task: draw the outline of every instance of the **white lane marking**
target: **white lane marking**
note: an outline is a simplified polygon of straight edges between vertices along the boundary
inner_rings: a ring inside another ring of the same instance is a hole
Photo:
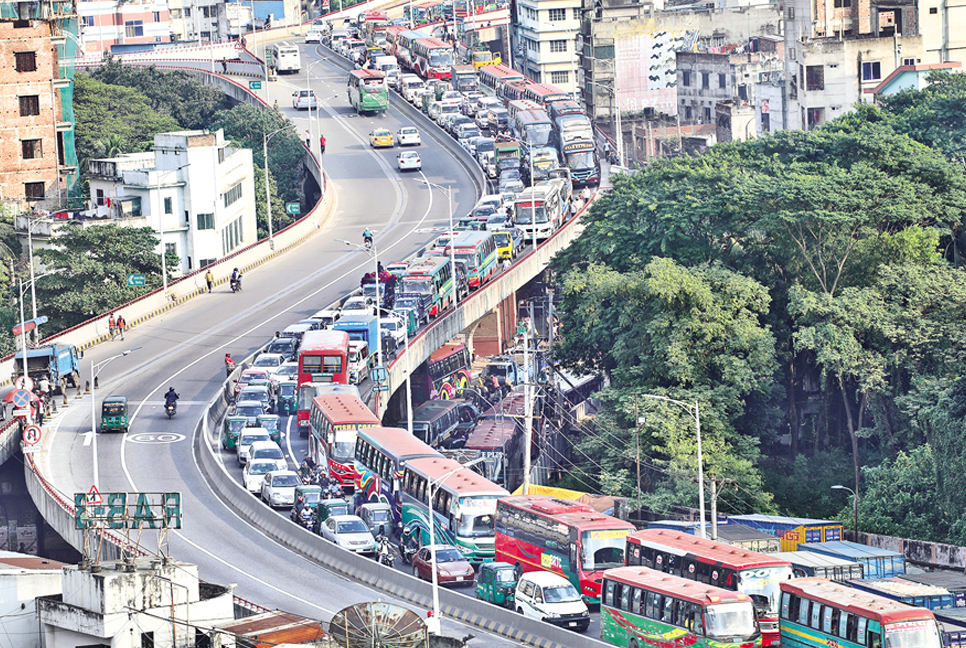
[[[91,445],[93,437],[94,437],[94,433],[93,433],[89,431],[83,434],[84,438],[84,440],[83,444],[85,447]]]
[[[164,444],[180,442],[187,438],[185,435],[177,433],[162,433],[158,434],[148,433],[141,433],[126,437],[129,442],[136,443],[159,443]]]
[[[295,418],[297,419],[297,415],[295,416],[289,416],[287,421],[286,432],[286,445],[288,453],[291,456],[293,464],[296,466],[300,466],[301,462],[298,461],[292,449],[291,442],[291,435],[292,419]]]

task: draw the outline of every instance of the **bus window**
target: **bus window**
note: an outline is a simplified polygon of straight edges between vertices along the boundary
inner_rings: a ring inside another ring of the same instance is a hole
[[[654,592],[647,592],[646,599],[646,616],[656,620],[660,618],[660,595]]]
[[[604,605],[609,607],[613,607],[614,595],[614,591],[616,583],[613,581],[607,581],[606,585],[606,589],[604,595]]]

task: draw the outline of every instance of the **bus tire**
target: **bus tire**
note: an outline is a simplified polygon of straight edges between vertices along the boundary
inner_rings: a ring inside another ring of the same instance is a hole
[[[630,643],[629,644],[629,648],[639,648],[636,639],[631,639]]]

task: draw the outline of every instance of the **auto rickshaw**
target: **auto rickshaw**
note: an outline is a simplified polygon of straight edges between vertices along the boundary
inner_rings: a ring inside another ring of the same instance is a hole
[[[298,385],[296,381],[280,381],[278,385],[275,410],[278,415],[294,415],[297,411],[297,405]]]
[[[302,509],[306,508],[315,509],[317,508],[321,499],[322,488],[317,485],[307,485],[303,484],[296,486],[295,492],[295,503],[291,513],[292,519],[297,522]]]
[[[240,434],[247,428],[248,418],[244,416],[227,416],[224,421],[224,427],[222,441],[223,448],[228,449],[236,449],[237,442]]]
[[[518,578],[513,565],[505,562],[490,562],[481,564],[477,577],[476,598],[505,607],[512,607]]]
[[[281,434],[280,417],[275,414],[265,414],[257,417],[257,427],[261,427],[268,431],[271,440],[279,444],[281,440]]]
[[[382,535],[390,537],[392,533],[393,523],[393,516],[392,511],[389,505],[383,502],[367,502],[357,509],[356,514],[367,526],[374,537],[378,537]]]
[[[113,396],[107,398],[102,402],[101,429],[102,432],[115,430],[127,433],[129,424],[128,417],[128,402],[125,396]]]
[[[343,498],[331,498],[320,501],[316,508],[316,514],[314,522],[313,531],[318,534],[321,534],[321,525],[328,517],[340,515],[349,515],[348,504]]]

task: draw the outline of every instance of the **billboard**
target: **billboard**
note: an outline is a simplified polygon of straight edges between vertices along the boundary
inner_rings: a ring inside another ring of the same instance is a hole
[[[657,112],[673,115],[677,114],[677,78],[676,51],[691,51],[697,39],[698,31],[690,29],[674,30],[656,28],[651,32],[634,34],[622,37],[615,35],[615,72],[617,80],[617,95],[622,112],[639,112],[651,107]]]

